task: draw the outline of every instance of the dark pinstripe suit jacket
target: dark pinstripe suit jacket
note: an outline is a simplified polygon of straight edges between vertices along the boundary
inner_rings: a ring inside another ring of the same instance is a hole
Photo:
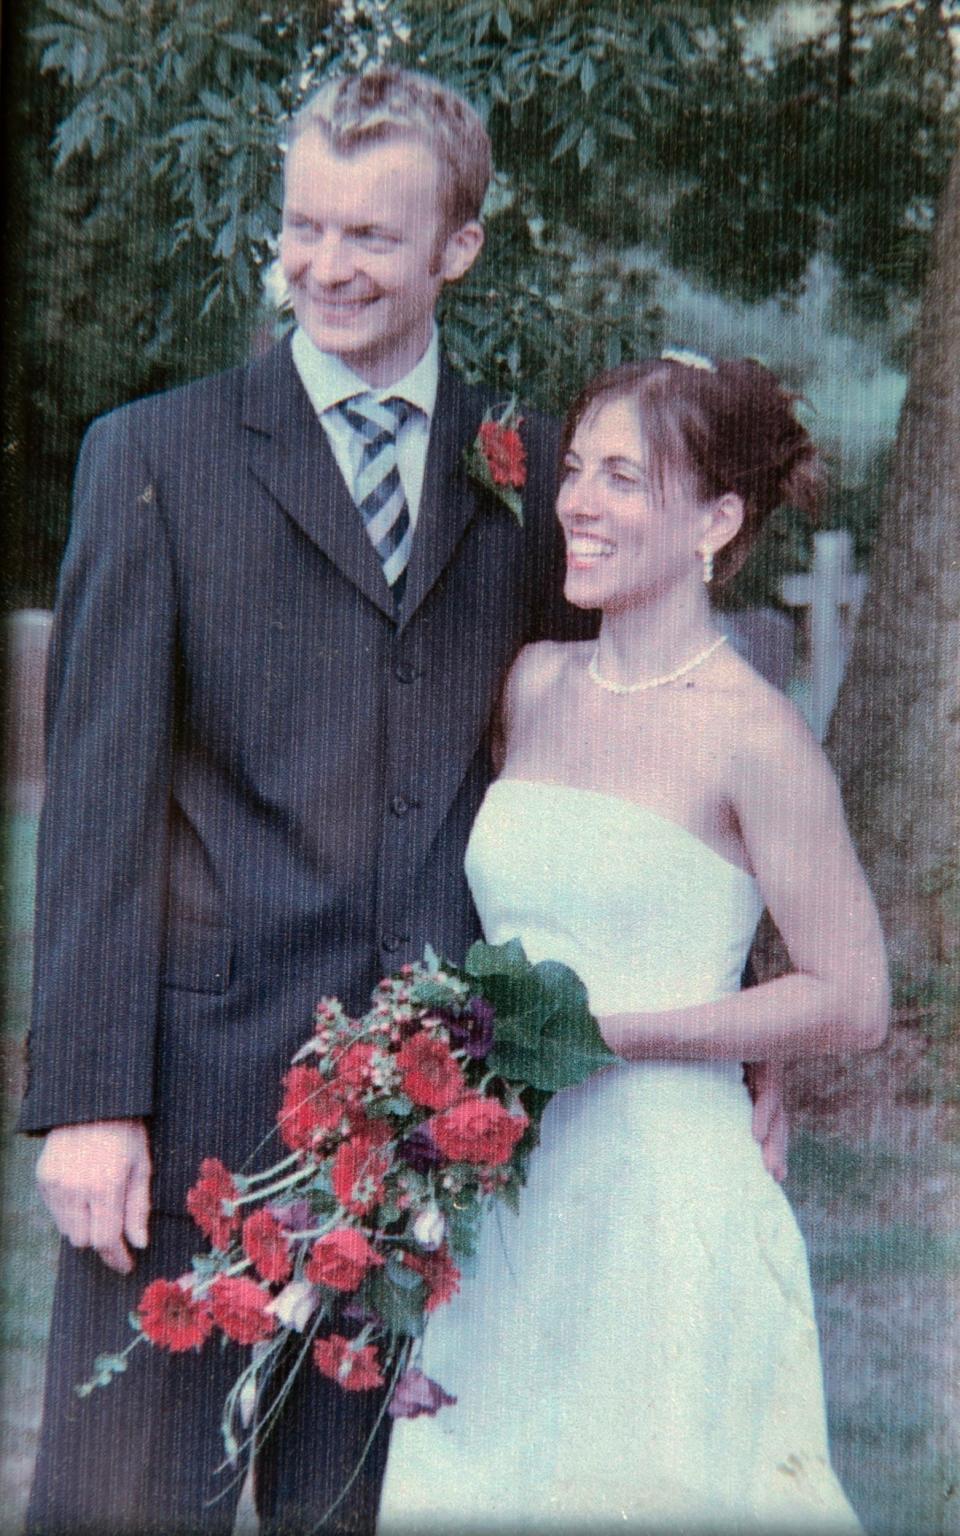
[[[488,723],[507,665],[527,639],[585,632],[560,597],[561,549],[553,514],[556,432],[550,422],[529,418],[525,431],[529,463],[524,525],[466,475],[462,461],[488,399],[443,367],[403,611],[397,623],[381,570],[284,344],[251,365],[115,411],[91,427],[78,464],[73,525],[59,591],[48,687],[48,788],[42,817],[29,1085],[20,1125],[27,1130],[105,1117],[148,1116],[152,1129],[157,1207],[177,1211],[204,1154],[240,1166],[273,1125],[282,1070],[311,1025],[312,1003],[327,992],[360,1009],[378,977],[432,944],[455,959],[478,931],[461,866],[468,831],[489,779]]]

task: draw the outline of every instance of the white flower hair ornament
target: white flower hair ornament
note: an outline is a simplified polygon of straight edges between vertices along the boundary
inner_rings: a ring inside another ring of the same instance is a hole
[[[688,350],[668,350],[661,351],[661,360],[675,362],[681,365],[713,373],[717,371],[715,363],[705,356]]]

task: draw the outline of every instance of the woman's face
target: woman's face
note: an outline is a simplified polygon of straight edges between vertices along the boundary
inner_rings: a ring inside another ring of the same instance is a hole
[[[698,503],[683,476],[667,468],[661,485],[650,464],[650,456],[630,401],[616,399],[586,413],[577,428],[564,462],[556,509],[566,538],[567,560],[565,595],[574,606],[614,611],[630,607],[671,589],[679,582],[700,581],[703,573],[697,546],[712,521],[710,508]]]

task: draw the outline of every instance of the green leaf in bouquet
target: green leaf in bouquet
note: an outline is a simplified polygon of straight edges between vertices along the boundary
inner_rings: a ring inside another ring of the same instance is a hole
[[[94,1377],[92,1385],[105,1387],[109,1385],[115,1376],[124,1373],[127,1368],[126,1358],[121,1354],[100,1354],[94,1361]]]
[[[333,1195],[330,1167],[324,1164],[317,1171],[307,1184],[303,1192],[309,1197],[315,1209],[324,1209],[327,1202],[337,1203]]]
[[[462,1258],[471,1258],[476,1253],[482,1207],[481,1201],[472,1201],[462,1207],[454,1207],[448,1214],[448,1242],[451,1252],[456,1256]]]
[[[539,1050],[525,1048],[508,1040],[502,1042],[498,1041],[486,1059],[486,1064],[491,1070],[509,1081],[518,1082],[531,1082],[539,1077]]]
[[[515,1214],[519,1214],[521,1184],[512,1181],[501,1187],[499,1194],[504,1204]]]
[[[384,1269],[370,1276],[364,1287],[364,1300],[383,1320],[387,1328],[396,1333],[417,1337],[422,1334],[424,1325],[423,1308],[426,1288],[421,1278],[408,1271],[417,1282],[412,1288],[402,1289],[394,1283]]]
[[[385,1269],[387,1279],[394,1285],[404,1291],[414,1290],[423,1284],[423,1279],[416,1271],[403,1262],[401,1255],[396,1252],[390,1255],[386,1262]]]
[[[413,1103],[407,1096],[398,1093],[387,1098],[372,1100],[364,1106],[366,1115],[371,1119],[392,1117],[405,1118],[413,1113]]]
[[[194,1273],[199,1279],[207,1279],[220,1272],[223,1268],[222,1257],[209,1253],[193,1254],[191,1261],[191,1266]]]
[[[481,979],[493,976],[519,979],[529,973],[531,967],[519,939],[512,939],[501,945],[490,945],[483,941],[476,941],[467,953],[464,968],[470,977]]]
[[[431,978],[427,978],[415,984],[411,991],[411,1000],[416,1005],[440,1010],[449,1009],[462,1001],[462,989],[449,983]]]
[[[589,1010],[586,987],[573,970],[557,961],[537,962],[522,979],[525,1005],[512,1011],[498,1011],[495,1027],[496,1045],[488,1060],[490,1066],[504,1077],[528,1083],[532,1087],[551,1093],[579,1083],[597,1069],[611,1064],[616,1058],[605,1043]],[[509,964],[516,965],[516,954],[509,956]]]

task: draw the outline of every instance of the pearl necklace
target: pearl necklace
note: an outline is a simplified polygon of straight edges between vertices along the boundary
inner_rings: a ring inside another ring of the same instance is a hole
[[[603,677],[598,670],[597,663],[599,646],[595,647],[587,668],[589,678],[599,687],[614,694],[622,695],[649,690],[672,683],[701,665],[722,645],[726,642],[726,635],[721,635],[692,658],[669,673],[631,684],[618,683]]]

